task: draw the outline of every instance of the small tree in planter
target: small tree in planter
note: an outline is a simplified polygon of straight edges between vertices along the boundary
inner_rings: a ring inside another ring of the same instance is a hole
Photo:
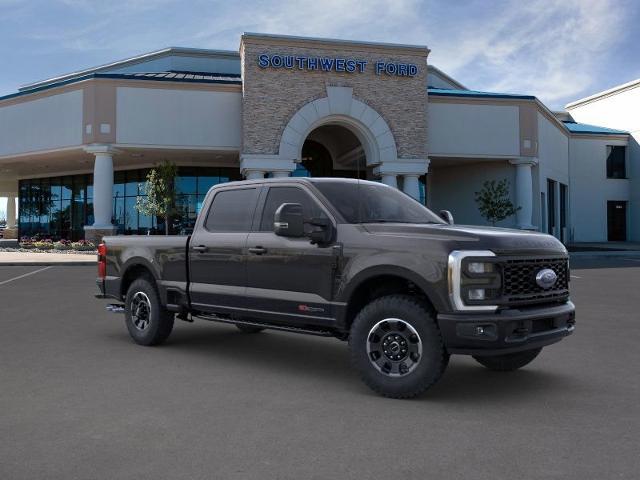
[[[496,182],[495,180],[485,181],[482,188],[479,192],[475,192],[475,200],[481,215],[493,226],[498,222],[503,220],[515,214],[521,207],[516,208],[510,200],[509,191],[509,182],[505,179]]]
[[[177,174],[177,166],[173,163],[165,160],[161,164],[150,170],[146,178],[147,183],[143,188],[146,197],[137,196],[136,210],[144,215],[162,217],[165,221],[165,234],[169,236],[169,222],[176,209],[176,194],[174,180]]]

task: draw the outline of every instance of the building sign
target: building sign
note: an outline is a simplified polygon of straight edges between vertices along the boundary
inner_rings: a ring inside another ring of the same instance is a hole
[[[285,69],[307,71],[314,71],[335,72],[355,74],[360,74],[367,71],[369,62],[365,60],[340,58],[336,57],[314,57],[271,54],[262,54],[258,56],[258,66],[261,68]],[[412,77],[418,74],[418,67],[414,64],[379,61],[375,61],[372,68],[376,75],[382,75],[408,77]]]

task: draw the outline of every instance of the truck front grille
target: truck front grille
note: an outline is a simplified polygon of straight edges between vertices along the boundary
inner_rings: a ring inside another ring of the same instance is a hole
[[[502,265],[503,273],[503,288],[502,295],[504,303],[508,305],[564,301],[568,298],[569,270],[567,258],[548,258],[528,259],[506,259]],[[545,289],[536,284],[536,275],[540,270],[549,268],[557,274],[557,281],[553,287]]]

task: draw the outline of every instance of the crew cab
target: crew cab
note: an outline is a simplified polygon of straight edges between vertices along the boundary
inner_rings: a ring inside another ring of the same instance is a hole
[[[470,355],[491,370],[511,371],[529,364],[545,348],[575,331],[575,307],[569,299],[569,266],[566,248],[552,236],[527,231],[454,225],[450,213],[436,214],[397,189],[376,182],[330,178],[285,178],[223,183],[209,190],[191,236],[107,236],[99,248],[99,297],[118,300],[107,308],[125,313],[125,324],[133,340],[140,345],[157,345],[169,338],[175,318],[187,321],[198,319],[235,324],[243,333],[255,333],[268,329],[334,337],[349,342],[352,362],[366,384],[381,395],[397,398],[415,397],[436,383],[446,369],[451,353]]]

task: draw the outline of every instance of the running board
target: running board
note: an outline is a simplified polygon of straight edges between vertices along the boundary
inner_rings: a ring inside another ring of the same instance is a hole
[[[326,337],[334,337],[335,333],[328,330],[320,330],[308,329],[258,322],[253,321],[237,320],[221,317],[214,315],[210,315],[201,314],[195,315],[193,317],[205,320],[236,325],[245,325],[294,333],[305,334]]]

